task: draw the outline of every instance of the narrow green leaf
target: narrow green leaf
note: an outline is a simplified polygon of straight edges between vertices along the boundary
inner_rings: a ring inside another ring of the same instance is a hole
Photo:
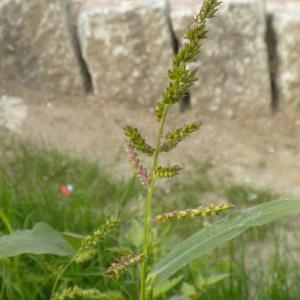
[[[7,233],[12,233],[13,231],[12,227],[11,226],[10,222],[8,218],[2,210],[0,210],[0,221],[2,221],[2,222],[6,228],[6,230],[9,232]]]
[[[149,275],[155,277],[154,286],[158,285],[165,281],[177,271],[196,258],[204,254],[209,252],[236,237],[251,227],[260,226],[288,215],[300,213],[300,201],[294,200],[277,200],[267,203],[261,204],[252,208],[245,209],[237,213],[230,215],[221,219],[212,225],[205,227],[185,240],[174,248],[171,252],[161,259],[153,268]]]
[[[55,231],[52,227],[44,223],[38,223],[30,230],[18,230],[13,233],[9,235],[2,236],[0,239],[0,259],[1,259],[27,253],[28,254],[49,254],[61,256],[69,256],[74,255],[75,251],[67,241],[61,236],[59,232]]]
[[[218,274],[209,276],[205,281],[205,285],[208,286],[214,285],[215,284],[219,282],[220,281],[224,280],[225,278],[229,277],[229,273],[224,273],[222,274]]]
[[[70,232],[61,232],[62,237],[76,250],[79,250],[82,244],[83,239],[84,241],[85,236],[76,233]]]
[[[153,290],[153,297],[154,299],[160,296],[165,294],[166,293],[178,284],[183,278],[183,276],[179,276],[167,281],[166,281],[160,285],[156,286]]]
[[[184,282],[181,288],[181,291],[183,295],[189,297],[196,296],[198,292],[197,292],[196,288],[192,285],[185,282],[185,284]]]

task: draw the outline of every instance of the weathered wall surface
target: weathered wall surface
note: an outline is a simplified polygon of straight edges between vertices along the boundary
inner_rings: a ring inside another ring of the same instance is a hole
[[[166,74],[177,43],[184,44],[183,33],[199,8],[199,0],[118,0],[114,1],[104,0],[51,0],[1,0],[0,5],[0,91],[5,89],[7,82],[41,91],[63,100],[62,95],[81,95],[91,92],[101,99],[117,103],[124,102],[139,106],[151,107],[158,100],[167,81]],[[298,103],[300,95],[300,55],[298,50],[300,45],[300,1],[288,1],[270,0],[266,9],[264,0],[225,0],[221,6],[217,17],[209,23],[209,38],[204,41],[201,55],[196,64],[199,70],[199,81],[191,93],[191,102],[194,109],[233,117],[237,115],[254,115],[258,113],[267,114],[274,100],[284,103]],[[265,38],[272,34],[272,39]]]
[[[78,29],[83,58],[86,62],[91,75],[94,92],[97,96],[110,101],[124,101],[135,104],[152,105],[159,99],[162,90],[167,83],[166,71],[169,67],[173,52],[171,36],[167,15],[167,4],[166,0],[133,1],[123,1],[117,4],[100,1],[88,5],[79,12],[78,21]]]
[[[270,45],[270,51],[273,52],[271,64],[272,75],[279,103],[283,105],[299,106],[300,102],[300,2],[292,1],[294,2],[288,2],[284,5],[279,2],[268,3],[268,14],[270,30],[273,36],[273,44]]]
[[[21,84],[25,85],[31,88],[54,94],[85,94],[84,84],[78,59],[76,55],[67,19],[67,12],[65,8],[66,1],[58,0],[46,1],[48,0],[28,0],[24,1],[12,0],[2,0],[0,3],[0,76],[4,85],[4,78],[10,81],[14,81],[16,85]]]

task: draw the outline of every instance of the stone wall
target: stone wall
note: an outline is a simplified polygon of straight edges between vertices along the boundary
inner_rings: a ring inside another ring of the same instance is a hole
[[[74,46],[68,22],[68,12],[63,4],[67,1],[55,0],[30,0],[26,1],[10,0],[2,0],[0,3],[0,76],[3,85],[5,79],[27,86],[33,89],[40,89],[48,93],[52,93],[81,94],[85,94],[84,83],[79,62]]]
[[[166,71],[170,65],[172,55],[178,46],[184,42],[183,33],[199,8],[199,0],[93,0],[87,1],[73,0],[1,0],[0,5],[0,78],[0,93],[6,83],[10,82],[44,92],[54,97],[64,95],[81,96],[90,92],[103,100],[129,103],[134,106],[152,106],[158,99],[167,81]],[[217,17],[210,22],[208,39],[204,42],[201,56],[196,64],[199,70],[200,81],[190,94],[190,105],[208,112],[229,116],[264,113],[269,111],[272,103],[274,107],[279,103],[300,104],[300,1],[270,1],[266,4],[263,0],[224,0]]]
[[[300,50],[300,2],[294,1],[290,1],[284,5],[279,2],[273,2],[268,4],[268,21],[271,41],[269,42],[271,58],[271,69],[274,87],[275,99],[278,103],[276,104],[291,105],[300,105]]]

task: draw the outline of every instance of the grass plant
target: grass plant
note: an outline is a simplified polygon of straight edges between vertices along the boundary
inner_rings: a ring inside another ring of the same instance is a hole
[[[132,299],[146,300],[157,299],[264,299],[291,299],[300,292],[293,282],[300,277],[298,269],[290,273],[291,268],[290,259],[275,251],[271,261],[262,257],[258,265],[267,264],[271,271],[261,290],[254,288],[253,280],[259,284],[265,279],[264,272],[251,269],[256,256],[244,250],[251,246],[258,247],[266,241],[267,234],[258,236],[256,227],[269,223],[282,217],[300,212],[300,201],[272,199],[276,196],[267,191],[260,191],[250,187],[239,185],[228,187],[221,186],[217,192],[218,197],[229,200],[239,206],[239,210],[218,219],[234,207],[228,201],[191,204],[184,198],[180,207],[167,212],[158,197],[165,193],[156,186],[159,180],[177,176],[183,170],[179,165],[161,166],[159,160],[161,152],[170,152],[181,142],[202,127],[201,121],[193,121],[165,134],[165,127],[169,109],[178,103],[195,83],[197,71],[191,65],[199,55],[202,41],[207,35],[206,22],[215,16],[220,2],[216,0],[204,0],[201,9],[185,36],[187,42],[174,57],[172,69],[168,71],[169,83],[155,109],[155,117],[158,122],[155,146],[149,145],[137,128],[127,125],[124,129],[129,160],[138,179],[145,191],[138,187],[135,179],[125,183],[113,183],[94,164],[78,160],[69,160],[56,152],[44,153],[24,147],[20,148],[14,158],[4,163],[0,175],[1,185],[0,236],[1,280],[1,299],[47,299],[54,300],[77,299],[109,299],[113,300]],[[201,193],[215,193],[219,183],[209,178],[209,164],[200,169],[203,181],[192,182],[190,178],[186,184],[176,186],[185,196],[189,194],[197,200]],[[150,169],[146,168],[139,157],[140,152],[151,157]],[[71,182],[76,190],[59,193],[60,186]],[[250,237],[246,235],[237,241],[229,242],[248,229],[254,234]],[[185,222],[192,222],[196,233],[184,226]],[[35,254],[44,254],[40,258]],[[25,258],[19,256],[26,253]],[[121,221],[122,226],[116,226]],[[203,259],[197,260],[200,255]]]

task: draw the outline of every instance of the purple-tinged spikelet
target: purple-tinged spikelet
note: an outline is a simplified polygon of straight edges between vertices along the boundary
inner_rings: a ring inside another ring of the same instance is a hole
[[[137,255],[130,255],[121,257],[118,259],[113,263],[111,265],[106,271],[105,274],[107,278],[112,279],[118,279],[126,270],[129,267],[135,264],[139,263],[143,261],[145,257],[144,254],[141,254]]]
[[[146,169],[143,166],[138,158],[137,154],[135,150],[135,146],[130,142],[128,142],[127,145],[128,154],[130,163],[131,163],[133,169],[139,178],[142,185],[147,186],[148,186],[150,179]]]
[[[222,214],[233,208],[233,205],[228,203],[224,203],[222,204],[211,204],[207,206],[200,206],[197,208],[188,209],[184,210],[178,210],[170,212],[163,213],[152,217],[152,222],[157,223],[164,223],[162,222],[181,220],[188,218],[204,217],[208,217]]]

